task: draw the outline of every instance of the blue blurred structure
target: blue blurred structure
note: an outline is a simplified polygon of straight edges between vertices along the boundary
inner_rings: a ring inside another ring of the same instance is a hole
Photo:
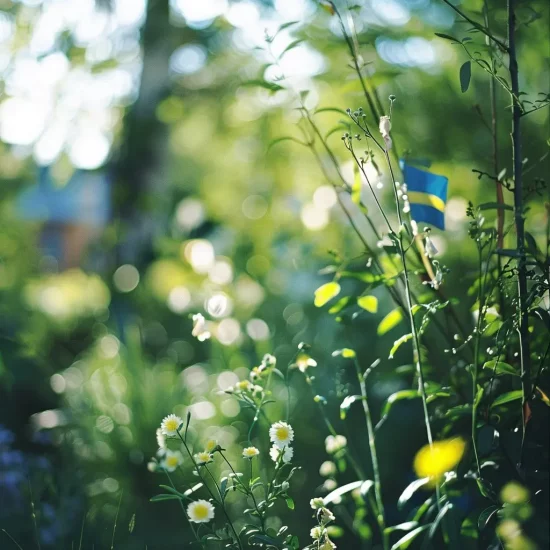
[[[447,197],[448,178],[412,166],[402,161],[401,166],[407,190],[411,211],[411,217],[417,222],[421,222],[428,223],[442,230],[445,229],[444,213]]]
[[[111,196],[110,183],[105,173],[100,171],[92,171],[76,170],[68,182],[62,186],[56,185],[49,166],[43,166],[38,168],[38,183],[20,193],[16,205],[19,215],[24,219],[35,222],[42,222],[41,246],[45,255],[55,257],[62,269],[79,265],[88,244],[108,222],[111,214]]]

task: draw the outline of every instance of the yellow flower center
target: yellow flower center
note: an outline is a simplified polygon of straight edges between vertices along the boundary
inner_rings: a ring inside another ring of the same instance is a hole
[[[166,462],[167,466],[172,467],[174,467],[178,465],[179,461],[178,462],[178,457],[174,456],[170,456],[166,458]]]
[[[206,449],[206,451],[211,452],[217,446],[217,442],[214,440],[208,440],[205,447]]]
[[[166,421],[165,426],[166,430],[171,431],[176,431],[178,427],[178,423],[177,420],[173,419],[170,419]]]
[[[194,508],[193,512],[196,518],[201,520],[207,518],[209,510],[208,507],[202,504],[197,504]]]
[[[282,441],[287,439],[289,434],[288,428],[284,426],[281,426],[276,429],[276,435],[277,439]]]

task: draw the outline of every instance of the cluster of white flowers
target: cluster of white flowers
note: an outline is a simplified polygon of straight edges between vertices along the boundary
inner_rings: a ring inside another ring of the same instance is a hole
[[[336,548],[336,545],[330,540],[327,529],[328,523],[335,520],[335,517],[331,511],[326,507],[323,499],[318,497],[310,500],[311,508],[316,511],[316,514],[318,525],[311,529],[310,534],[312,538],[317,544],[316,548],[327,550],[331,550]]]
[[[247,394],[253,397],[263,397],[264,390],[262,386],[253,383],[248,380],[243,380],[238,382],[234,386],[230,386],[220,393],[237,394]]]
[[[294,430],[288,423],[281,421],[275,423],[270,427],[269,434],[270,440],[273,444],[270,451],[270,456],[274,462],[278,462],[281,457],[283,462],[287,463],[291,461],[293,456],[293,449],[290,445],[294,438]]]

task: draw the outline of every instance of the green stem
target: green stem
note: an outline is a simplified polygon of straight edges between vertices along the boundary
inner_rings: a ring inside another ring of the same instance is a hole
[[[386,150],[385,155],[391,177],[396,209],[397,213],[400,230],[397,236],[398,247],[403,265],[405,292],[407,307],[413,340],[413,352],[419,383],[419,391],[421,396],[423,408],[426,431],[429,444],[433,445],[433,440],[427,403],[427,398],[420,352],[420,341],[414,317],[408,269],[406,255],[403,246],[403,239],[401,229],[403,224],[395,178],[390,158]]]
[[[497,38],[486,28],[473,20],[456,7],[453,3],[448,0],[442,0],[446,4],[464,19],[489,38],[501,47],[503,51],[508,52],[509,48],[504,42]]]
[[[201,541],[190,519],[185,510],[185,508],[181,499],[178,499],[178,501],[182,510],[183,514],[185,517],[192,531],[195,538],[202,548],[204,548],[204,546]],[[168,472],[165,469],[165,473],[168,479],[170,484],[174,490],[177,490]]]
[[[213,500],[220,506],[226,518],[235,538],[236,542],[240,549],[240,550],[244,550],[242,544],[225,507],[223,498],[219,502],[206,482],[206,480],[202,474],[199,467],[190,450],[185,440],[178,431],[177,433],[185,448],[194,466],[196,472],[199,477]],[[221,497],[221,492],[217,484],[214,480],[215,485]],[[212,478],[214,479],[208,468],[205,467]]]
[[[381,479],[375,441],[375,437],[370,410],[367,397],[366,380],[366,375],[363,375],[356,357],[354,357],[354,364],[358,381],[360,386],[363,406],[366,422],[367,432],[373,470],[375,496],[378,510],[377,519],[381,534],[384,549],[387,550],[389,541],[385,531],[386,527],[385,520],[385,514],[381,488]]]
[[[519,255],[518,266],[518,331],[520,347],[521,380],[523,393],[522,404],[522,437],[520,457],[520,466],[522,465],[526,430],[526,411],[531,394],[531,379],[530,348],[527,303],[527,270],[526,265],[524,217],[523,208],[523,180],[522,175],[523,163],[520,125],[521,119],[521,107],[517,101],[513,101],[512,120],[512,149],[514,188],[514,217],[516,225],[516,247]],[[508,18],[509,68],[511,83],[511,94],[513,98],[519,96],[519,72],[516,54],[516,44],[515,29],[516,25],[515,4],[514,0],[508,0],[507,8]]]

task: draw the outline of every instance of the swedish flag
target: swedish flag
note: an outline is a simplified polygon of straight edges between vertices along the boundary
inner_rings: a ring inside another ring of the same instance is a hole
[[[443,230],[445,230],[444,213],[447,197],[448,178],[419,169],[402,162],[401,165],[411,210],[411,217],[417,222],[423,222],[428,223]]]

